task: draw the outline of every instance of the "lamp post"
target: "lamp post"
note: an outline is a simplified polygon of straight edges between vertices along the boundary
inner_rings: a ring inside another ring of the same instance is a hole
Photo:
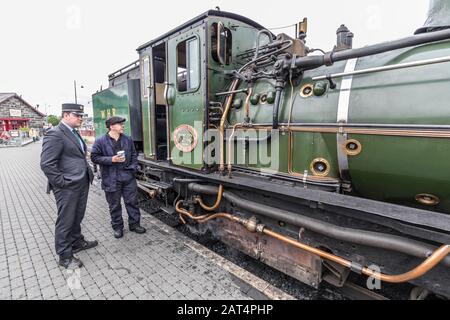
[[[92,117],[89,118],[91,118],[89,122],[87,120],[88,124],[90,130],[94,130],[93,120],[94,118],[93,108],[93,104],[92,100],[89,100],[87,103],[87,105],[90,107],[88,108],[92,108]]]
[[[48,126],[48,116],[47,109],[48,105],[46,103],[44,104],[45,110],[45,125]]]
[[[75,100],[75,104],[77,104],[77,89],[76,80],[74,80],[74,86]],[[80,88],[84,88],[83,84],[82,86],[81,84]]]
[[[74,79],[74,86],[75,98],[75,102],[77,105],[77,95],[76,86],[76,82]]]

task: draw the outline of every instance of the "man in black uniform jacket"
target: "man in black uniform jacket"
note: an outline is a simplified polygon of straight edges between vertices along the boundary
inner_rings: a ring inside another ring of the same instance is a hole
[[[86,160],[86,145],[76,129],[82,125],[83,106],[76,104],[62,104],[62,119],[60,124],[48,132],[44,138],[41,157],[41,168],[48,179],[47,193],[53,190],[57,205],[58,213],[55,230],[55,245],[56,251],[59,256],[59,265],[69,269],[79,268],[84,264],[72,254],[94,247],[99,243],[95,241],[86,241],[81,232],[81,223],[85,214],[89,190],[89,185],[93,180],[93,174]]]

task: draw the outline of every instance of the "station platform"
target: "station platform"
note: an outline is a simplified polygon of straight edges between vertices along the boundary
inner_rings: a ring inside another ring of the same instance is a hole
[[[210,300],[294,299],[292,297],[226,260],[148,214],[142,213],[142,225],[147,228],[147,233],[142,235],[131,233],[126,228],[123,239],[115,239],[110,225],[110,219],[106,200],[98,184],[91,187],[86,214],[81,228],[86,239],[100,241],[97,247],[75,254],[85,265],[77,272],[68,271],[58,266],[54,245],[54,226],[57,216],[54,194],[46,194],[46,179],[39,166],[42,141],[21,148],[0,148],[0,299],[101,299]]]

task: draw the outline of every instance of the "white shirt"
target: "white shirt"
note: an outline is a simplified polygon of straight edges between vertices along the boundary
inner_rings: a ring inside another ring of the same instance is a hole
[[[76,128],[73,128],[62,120],[61,119],[61,123],[64,124],[74,135],[76,134],[72,131]],[[83,151],[84,153],[85,149],[84,151],[84,146],[81,140],[82,139],[78,139],[80,138],[76,136],[76,137],[80,144],[81,148]]]

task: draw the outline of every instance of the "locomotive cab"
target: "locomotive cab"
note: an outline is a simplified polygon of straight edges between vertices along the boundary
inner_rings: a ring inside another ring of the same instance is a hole
[[[215,11],[209,11],[200,16],[137,49],[140,55],[142,78],[142,97],[144,135],[148,138],[144,146],[145,158],[160,161],[170,161],[175,164],[199,170],[204,168],[203,155],[205,141],[202,136],[209,129],[207,124],[211,115],[209,107],[212,100],[216,100],[214,94],[217,89],[225,90],[230,83],[229,77],[225,75],[225,70],[231,70],[237,67],[233,53],[251,50],[253,42],[246,43],[242,41],[238,44],[233,41],[231,27],[243,39],[253,38],[262,27],[249,19],[232,14]]]

